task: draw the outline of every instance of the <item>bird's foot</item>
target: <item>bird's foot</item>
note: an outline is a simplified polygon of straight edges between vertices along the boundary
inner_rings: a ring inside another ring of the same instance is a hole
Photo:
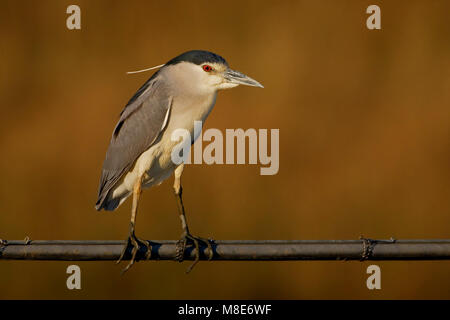
[[[137,253],[138,253],[141,247],[145,247],[146,251],[145,252],[145,257],[148,261],[151,257],[152,248],[149,241],[139,239],[135,235],[133,231],[128,238],[126,243],[117,262],[116,261],[117,264],[121,262],[127,252],[129,247],[131,246],[132,248],[131,253],[131,257],[130,261],[127,266],[123,269],[121,273],[123,274],[131,268],[131,267],[135,262],[140,260],[136,260]]]
[[[200,245],[208,248],[208,260],[212,259],[214,254],[212,246],[213,240],[211,239],[206,239],[194,236],[187,232],[176,244],[176,261],[182,262],[184,258],[185,252],[187,247],[194,247],[195,251],[195,258],[194,262],[190,265],[186,271],[188,274],[200,260]]]

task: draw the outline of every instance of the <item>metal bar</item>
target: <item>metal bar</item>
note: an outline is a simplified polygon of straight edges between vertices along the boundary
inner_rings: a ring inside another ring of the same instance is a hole
[[[379,240],[363,239],[359,240],[251,240],[216,241],[212,245],[214,253],[213,260],[255,261],[286,260],[450,260],[450,240]],[[117,260],[125,243],[124,241],[107,240],[93,241],[69,241],[65,240],[41,241],[14,241],[1,240],[0,245],[0,260],[48,260],[73,261]],[[173,260],[176,254],[176,241],[149,241],[152,245],[152,255],[151,260]],[[195,256],[195,249],[188,247],[185,254],[185,260],[193,260]],[[207,248],[202,246],[200,256],[202,260],[207,260]],[[137,257],[142,259],[145,255],[145,248],[141,248]],[[124,260],[131,258],[129,251]]]

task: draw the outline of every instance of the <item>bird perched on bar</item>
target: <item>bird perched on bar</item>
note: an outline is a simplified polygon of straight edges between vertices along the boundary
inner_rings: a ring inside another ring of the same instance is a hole
[[[121,205],[128,197],[132,196],[132,205],[129,235],[118,262],[118,264],[131,246],[131,260],[122,272],[127,271],[134,263],[141,246],[145,247],[147,259],[151,256],[151,243],[136,237],[135,232],[137,210],[142,189],[158,185],[174,173],[174,190],[183,230],[182,238],[177,243],[177,260],[182,261],[187,246],[195,247],[196,259],[187,272],[199,261],[200,249],[199,243],[209,247],[209,256],[211,260],[213,252],[210,241],[192,235],[189,230],[183,205],[181,180],[184,164],[175,164],[171,158],[172,149],[179,143],[171,139],[172,133],[178,129],[188,130],[193,138],[191,144],[195,142],[194,131],[194,121],[205,121],[215,104],[218,91],[242,85],[263,87],[260,83],[238,71],[231,69],[225,59],[215,53],[199,50],[186,52],[155,68],[159,68],[132,97],[120,114],[120,118],[113,131],[102,169],[97,200],[95,207],[98,211],[103,210],[112,211]]]

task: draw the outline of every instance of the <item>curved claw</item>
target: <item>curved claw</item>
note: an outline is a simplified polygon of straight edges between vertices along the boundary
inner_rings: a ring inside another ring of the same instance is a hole
[[[119,264],[122,260],[123,259],[125,254],[127,250],[129,245],[130,245],[130,238],[127,238],[127,242],[126,243],[123,247],[120,255],[118,261],[117,259],[116,264]]]
[[[138,261],[136,257],[141,245],[145,247],[146,248],[145,257],[148,261],[151,257],[151,254],[152,248],[149,241],[145,241],[138,238],[133,233],[128,237],[127,242],[123,248],[120,256],[116,264],[120,263],[123,259],[126,253],[128,248],[130,245],[132,246],[131,257],[130,261],[126,267],[122,270],[121,274],[123,274],[130,269],[133,264]]]
[[[208,251],[208,260],[212,259],[214,254],[213,249],[211,243],[212,240],[202,238],[194,236],[188,233],[183,236],[176,244],[177,248],[176,260],[182,263],[187,245],[195,246],[195,258],[194,262],[190,265],[186,271],[186,273],[190,273],[194,267],[200,260],[200,247],[199,242],[206,246],[209,250]]]

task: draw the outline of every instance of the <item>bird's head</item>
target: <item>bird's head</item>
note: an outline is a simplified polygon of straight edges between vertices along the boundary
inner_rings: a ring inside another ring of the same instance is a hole
[[[235,87],[239,85],[244,85],[264,88],[259,82],[238,71],[231,69],[225,59],[218,55],[207,51],[195,50],[186,52],[178,56],[166,63],[163,67],[164,73],[180,85],[188,86],[194,90],[207,93]]]

